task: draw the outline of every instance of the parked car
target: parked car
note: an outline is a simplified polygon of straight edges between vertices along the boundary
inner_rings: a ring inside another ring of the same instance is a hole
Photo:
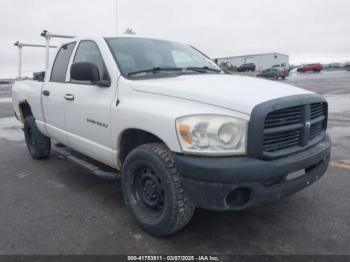
[[[9,80],[0,79],[0,84],[9,84],[12,82]]]
[[[276,79],[276,80],[280,78],[285,79],[289,74],[289,73],[287,69],[283,69],[269,68],[271,69],[266,69],[262,71],[262,72],[257,75],[258,77],[271,78]]]
[[[25,141],[29,152],[33,159],[47,159],[53,146],[68,159],[85,168],[99,177],[113,179],[120,177],[123,197],[128,208],[137,224],[148,233],[158,236],[169,235],[181,229],[190,221],[196,207],[212,210],[245,210],[287,197],[313,184],[326,172],[329,163],[331,146],[330,137],[326,134],[327,120],[327,102],[324,97],[303,89],[280,83],[253,78],[226,74],[205,55],[188,45],[168,41],[126,36],[113,38],[93,37],[79,37],[71,39],[59,47],[55,58],[46,73],[44,82],[32,80],[16,82],[13,88],[13,107],[17,118],[23,123]],[[304,174],[294,178],[294,173],[302,170]],[[52,144],[52,140],[59,142],[59,146]]]
[[[285,63],[280,63],[282,64],[277,64],[272,66],[272,68],[276,69],[285,70],[289,72],[293,69],[289,64]]]
[[[331,70],[332,69],[332,65],[330,64],[322,64],[323,71],[324,70]]]
[[[330,70],[328,71],[339,70],[344,69],[344,64],[338,63],[331,63],[329,64],[323,64],[322,66],[324,71],[325,70]]]
[[[226,73],[233,74],[231,73],[237,71],[237,67],[232,65],[233,64],[229,64],[225,62],[222,63],[218,66]]]
[[[350,71],[350,63],[345,63],[344,65],[344,69],[347,71]]]
[[[333,69],[341,69],[342,68],[342,64],[338,63],[334,63],[330,64],[330,67]]]
[[[256,69],[256,65],[253,63],[245,63],[247,64],[243,64],[237,68],[237,71],[240,72],[247,72],[252,71],[253,73]]]
[[[318,64],[311,64],[303,65],[300,67],[299,67],[297,71],[300,72],[310,72],[308,71],[318,72],[322,71],[323,68],[321,64],[317,63]]]

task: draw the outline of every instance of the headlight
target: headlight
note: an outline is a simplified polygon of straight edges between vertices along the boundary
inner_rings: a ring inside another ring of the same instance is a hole
[[[246,153],[246,143],[247,121],[242,119],[224,116],[208,115],[200,115],[196,116],[183,117],[176,120],[176,128],[181,147],[183,152],[188,153],[202,155],[242,155]]]

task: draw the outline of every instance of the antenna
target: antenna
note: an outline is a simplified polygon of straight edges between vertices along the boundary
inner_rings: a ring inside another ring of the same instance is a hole
[[[116,3],[116,25],[115,23],[116,29],[115,27],[116,32],[116,36],[118,36],[119,32],[118,31],[118,1],[116,0],[115,5]]]

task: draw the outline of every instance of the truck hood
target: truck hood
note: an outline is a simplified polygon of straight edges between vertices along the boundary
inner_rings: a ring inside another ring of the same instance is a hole
[[[255,106],[263,102],[274,99],[287,96],[305,94],[312,94],[312,92],[289,85],[269,80],[264,80],[251,77],[238,76],[223,74],[202,74],[198,75],[186,75],[170,78],[150,79],[133,81],[132,85],[134,90],[149,93],[173,97],[199,102],[216,106],[244,113],[249,115]]]

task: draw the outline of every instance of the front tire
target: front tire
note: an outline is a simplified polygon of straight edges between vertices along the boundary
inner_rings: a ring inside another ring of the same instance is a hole
[[[122,187],[124,200],[130,211],[137,223],[143,230],[152,235],[159,236],[165,236],[174,233],[184,227],[192,218],[195,208],[193,204],[186,197],[184,191],[175,163],[172,153],[163,144],[154,143],[142,145],[131,151],[127,157],[123,166],[122,177]]]
[[[27,116],[24,121],[24,129],[25,141],[27,145],[27,147],[31,155],[34,159],[41,159],[46,158],[49,156],[51,149],[51,142],[50,138],[47,137],[40,133],[40,132],[36,125],[35,120],[33,116]]]

